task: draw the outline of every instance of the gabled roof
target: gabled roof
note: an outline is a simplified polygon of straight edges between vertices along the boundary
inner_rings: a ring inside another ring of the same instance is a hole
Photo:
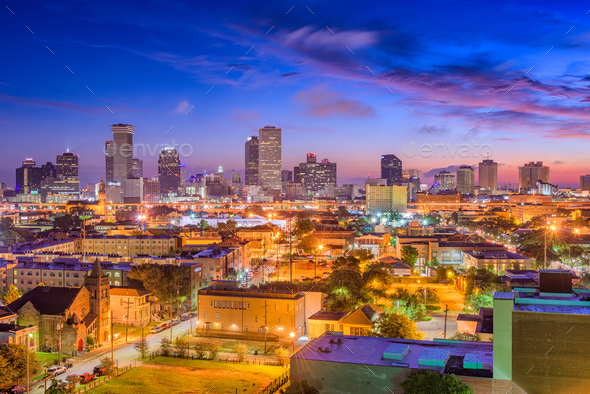
[[[322,311],[318,311],[308,318],[308,320],[320,320],[335,321],[339,321],[349,313],[347,312],[338,312]]]
[[[373,322],[378,319],[380,315],[384,314],[387,311],[374,305],[369,303],[367,303],[359,308],[348,316],[342,319],[341,323],[348,325],[363,325],[372,326]]]
[[[17,313],[27,302],[31,302],[34,308],[44,315],[57,315],[65,312],[72,304],[82,288],[69,288],[59,287],[37,286],[37,287],[26,293],[15,301],[8,305],[9,309]]]

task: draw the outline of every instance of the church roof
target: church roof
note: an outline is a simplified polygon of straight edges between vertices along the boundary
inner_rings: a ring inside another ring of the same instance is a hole
[[[91,273],[89,276],[99,278],[104,276],[102,269],[101,263],[97,260],[99,259],[95,259]]]
[[[56,315],[64,313],[71,305],[74,301],[81,289],[82,288],[69,288],[59,287],[37,286],[7,306],[9,310],[17,312],[28,302],[31,302],[34,308],[44,315]]]

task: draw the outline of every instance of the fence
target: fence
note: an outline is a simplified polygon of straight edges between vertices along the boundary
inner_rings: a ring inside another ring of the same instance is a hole
[[[279,362],[270,362],[266,360],[262,359],[262,360],[254,358],[254,360],[250,360],[246,357],[244,361],[240,363],[236,355],[235,357],[227,357],[223,358],[217,357],[216,362],[222,362],[236,364],[264,365],[269,366],[280,366]],[[172,351],[164,357],[187,358],[185,359],[214,361],[209,358],[205,357],[199,357],[194,354],[182,356]],[[148,359],[150,360],[156,357],[164,356],[161,351],[158,351],[149,353]]]
[[[283,386],[287,383],[288,383],[290,378],[290,375],[289,370],[282,375],[277,378],[262,390],[261,394],[272,394],[276,392]]]
[[[117,368],[117,371],[110,375],[106,376],[99,377],[95,380],[88,384],[83,387],[78,388],[74,390],[75,394],[81,393],[92,392],[91,388],[94,388],[103,383],[113,378],[117,377],[133,368],[134,367],[133,363],[128,365],[121,368]]]

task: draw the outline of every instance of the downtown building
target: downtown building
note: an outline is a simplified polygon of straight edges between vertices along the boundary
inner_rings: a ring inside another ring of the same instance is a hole
[[[498,189],[498,164],[492,160],[487,159],[479,163],[478,171],[479,173],[478,179],[479,187],[482,188],[493,191]]]
[[[142,200],[143,186],[141,178],[134,177],[133,141],[133,137],[135,130],[134,126],[120,123],[111,125],[111,131],[113,135],[113,141],[105,141],[105,172],[107,184],[111,190],[110,186],[120,187],[119,194],[121,202],[132,203],[140,203]],[[115,202],[117,197],[111,197]]]
[[[259,141],[258,136],[252,136],[247,138],[245,145],[245,186],[257,186],[259,183]]]
[[[267,126],[259,129],[259,152],[258,156],[259,172],[259,185],[264,188],[272,189],[281,191],[282,183],[281,179],[282,173],[282,140],[281,129],[273,126]]]
[[[435,193],[446,192],[455,190],[455,174],[451,174],[450,172],[442,169],[439,173],[434,175],[433,192]]]
[[[457,181],[457,192],[464,194],[474,194],[475,186],[475,174],[473,168],[469,166],[462,166],[457,169],[456,179]]]
[[[530,162],[519,168],[519,190],[522,192],[526,192],[531,189],[536,189],[538,180],[549,184],[550,169],[548,166],[544,166],[542,161],[537,162]]]
[[[392,186],[374,186],[366,185],[366,215],[375,215],[389,213],[403,213],[407,212],[407,187],[394,185]]]
[[[36,163],[32,158],[28,158],[22,162],[22,166],[16,169],[16,185],[15,190],[17,194],[31,195],[32,194],[39,194],[42,181],[49,178],[54,178],[56,175],[56,168],[54,164],[50,162],[48,162],[40,167],[36,167]]]
[[[167,147],[163,149],[159,155],[158,164],[158,179],[160,186],[160,192],[163,197],[174,196],[178,195],[181,183],[180,176],[180,162],[179,155],[176,149]]]
[[[306,163],[301,163],[296,167],[294,168],[295,182],[301,182],[304,194],[309,195],[313,195],[320,191],[323,192],[325,186],[330,185],[336,186],[337,182],[337,168],[336,163],[330,163],[328,159],[324,159],[321,163],[318,163],[316,154],[308,153]]]
[[[381,178],[387,179],[387,186],[400,185],[403,183],[402,162],[399,158],[392,154],[391,154],[381,156]]]
[[[79,167],[79,156],[69,152],[65,152],[61,155],[57,155],[56,160],[55,175],[46,177],[41,183],[40,188],[41,202],[56,203],[66,202],[70,200],[78,200],[80,196]]]

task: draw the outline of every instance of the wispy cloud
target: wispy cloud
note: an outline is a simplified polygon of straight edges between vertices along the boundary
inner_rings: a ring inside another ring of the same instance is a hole
[[[314,88],[298,92],[294,97],[294,101],[305,107],[303,111],[307,116],[318,117],[344,116],[351,117],[376,117],[374,109],[370,106],[358,100],[348,100],[342,97],[342,93],[326,90],[325,86],[319,86]]]

